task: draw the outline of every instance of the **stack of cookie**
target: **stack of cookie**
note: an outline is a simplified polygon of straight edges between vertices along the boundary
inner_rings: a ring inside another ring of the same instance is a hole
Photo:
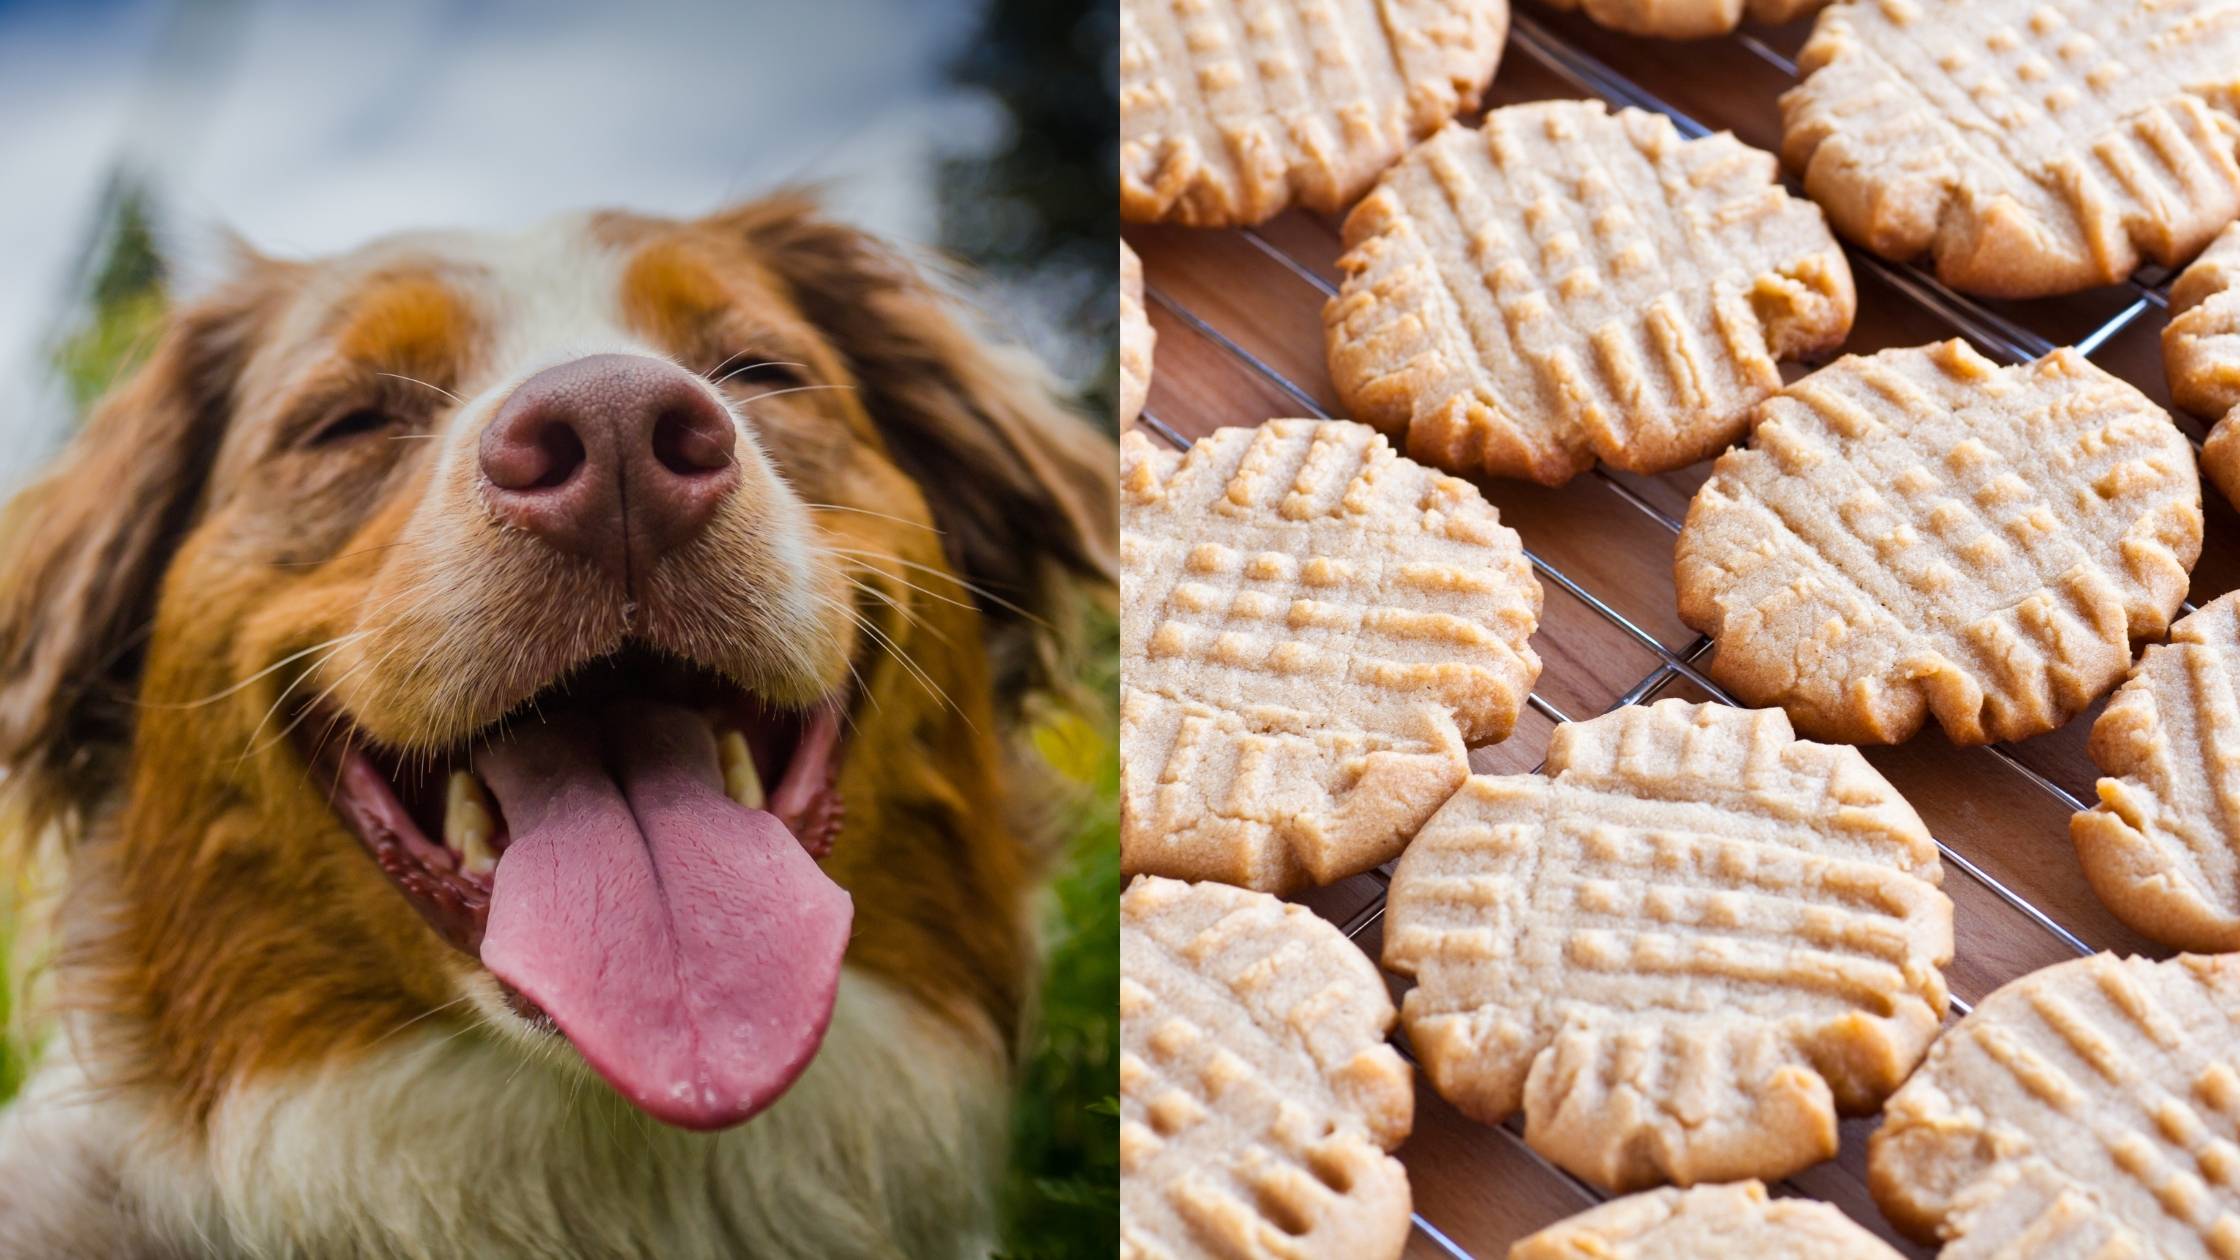
[[[2187,610],[2203,542],[2202,473],[2240,505],[2240,7],[2240,0],[1551,0],[1627,34],[1689,38],[1819,12],[1783,99],[1778,158],[1722,133],[1689,139],[1664,115],[1570,100],[1479,108],[1511,20],[1501,0],[1122,0],[1122,214],[1136,223],[1249,228],[1295,207],[1344,219],[1322,324],[1331,391],[1352,419],[1290,419],[1208,430],[1183,452],[1131,431],[1122,444],[1122,859],[1130,887],[1123,1001],[1123,1255],[1397,1256],[1407,1237],[1408,1061],[1464,1117],[1520,1129],[1534,1152],[1615,1200],[1516,1242],[1510,1256],[1896,1256],[1842,1212],[1765,1189],[1838,1155],[1843,1117],[1883,1115],[1865,1166],[1886,1226],[1957,1255],[2240,1256],[2240,956],[2240,813],[2240,591]],[[2017,977],[1969,1008],[1946,991],[1956,932],[1940,847],[1915,809],[1855,746],[1906,743],[1932,721],[1953,746],[2013,743],[2060,730],[2106,699],[2089,737],[2101,801],[2072,819],[2077,876],[2140,938],[2204,956],[2084,958]],[[1537,562],[1495,506],[1505,479],[1559,488],[1596,468],[1651,478],[1710,461],[1675,538],[1673,611],[1716,646],[1701,669],[1665,654],[1712,702],[1661,699],[1555,725],[1535,773],[1472,774],[1472,753],[1514,733],[1540,674]],[[2001,364],[1959,340],[1841,356],[1860,304],[1847,245],[1986,299],[2042,299],[2181,265],[2163,350],[2173,398],[2219,423],[2201,454],[2154,399],[2071,348]],[[1379,961],[1402,993],[1397,1008],[1348,937],[1284,898],[1366,874],[1386,883]],[[1128,255],[1127,414],[1133,420],[1150,375],[1137,260]]]

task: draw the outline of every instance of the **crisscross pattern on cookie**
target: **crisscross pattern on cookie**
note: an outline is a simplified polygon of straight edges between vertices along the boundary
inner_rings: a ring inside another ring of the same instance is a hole
[[[1121,207],[1127,219],[1218,226],[1259,223],[1295,203],[1334,213],[1352,201],[1413,141],[1475,104],[1496,70],[1507,28],[1508,0],[1129,0],[1121,6]]]
[[[2177,280],[2170,293],[2171,319],[2163,334],[2165,365],[2174,401],[2189,412],[2218,419],[2201,450],[2203,473],[2228,500],[2240,506],[2240,222],[2228,228]]]
[[[2154,3],[2107,3],[2102,0],[1875,0],[1837,5],[1823,13],[1798,62],[1806,81],[1783,96],[1784,157],[1842,232],[1888,258],[1903,260],[1931,251],[1939,276],[1956,288],[2010,298],[2068,292],[2123,279],[2147,257],[2169,266],[2183,262],[2240,212],[2240,4],[2232,0],[2160,0]]]
[[[1407,1232],[1410,1199],[1404,1170],[1384,1153],[1406,1136],[1413,1118],[1411,1072],[1384,1040],[1393,1007],[1375,967],[1335,927],[1301,907],[1235,888],[1146,878],[1133,884],[1122,899],[1121,1256],[1155,1260],[1212,1255],[1369,1260],[1398,1254]]]
[[[1467,773],[1466,747],[1506,737],[1540,669],[1528,643],[1542,600],[1516,537],[1471,485],[1399,458],[1376,432],[1354,423],[1276,420],[1253,429],[1221,429],[1183,454],[1160,451],[1138,435],[1122,443],[1122,853],[1128,871],[1211,879],[1277,891],[1357,873],[1391,857]]]
[[[1142,273],[1140,261],[1126,243],[1120,243],[1119,395],[1118,421],[1123,428],[1136,419],[1143,407],[1149,389],[1155,333],[1149,324],[1142,297]]]
[[[1726,454],[1693,502],[1675,554],[1681,617],[1720,643],[1710,672],[1746,703],[1783,706],[1806,735],[1858,743],[1907,739],[1931,712],[1957,743],[2021,738],[2056,728],[2115,684],[2128,666],[2130,639],[2160,634],[2183,599],[2203,529],[2191,449],[2165,412],[2132,387],[2065,349],[2029,365],[2000,369],[1958,341],[1844,359],[1798,381],[1764,405],[1750,448]]]
[[[1835,1152],[1837,1113],[1867,1110],[1902,1080],[1933,1036],[1947,1000],[1940,969],[1952,954],[1951,913],[1934,844],[1915,813],[1854,749],[1797,742],[1783,714],[1670,700],[1556,728],[1544,776],[1473,777],[1425,828],[1402,857],[1389,894],[1384,963],[1419,982],[1403,1001],[1403,1019],[1425,1070],[1443,1097],[1490,1124],[1522,1109],[1529,1143],[1563,1166],[1607,1188],[1785,1175]]]
[[[1855,301],[1848,267],[1816,208],[1779,188],[1774,159],[1724,134],[1685,142],[1667,118],[1628,109],[1611,115],[1599,103],[1559,101],[1495,109],[1476,131],[1453,125],[1412,151],[1346,219],[1342,291],[1324,307],[1332,381],[1355,415],[1403,438],[1409,455],[1442,467],[1561,483],[1599,460],[1635,471],[1661,471],[1708,457],[1740,436],[1751,406],[1781,386],[1775,360],[1833,346],[1849,329]]]
[[[1507,1260],[1671,1260],[1676,1257],[1717,1257],[1721,1260],[1898,1260],[1898,1253],[1829,1204],[1797,1198],[1772,1199],[1755,1180],[1731,1184],[1644,1192],[1605,1203],[1525,1238],[1512,1247]]]
[[[1753,22],[1775,24],[1793,21],[1824,6],[1829,0],[1550,0],[1550,7],[1562,10],[1579,9],[1600,26],[1633,34],[1676,39],[1700,38],[1731,32],[1746,15]]]
[[[2072,833],[2083,866],[2098,896],[2143,936],[2183,948],[2216,951],[2240,950],[2240,592],[2228,593],[2177,622],[2167,644],[2150,646],[2094,726],[2090,747],[2095,762],[2112,777],[2099,780],[2099,805],[2072,817]]]
[[[2150,1256],[2173,1260],[2240,1256],[2240,1074],[2232,1051],[2240,1032],[2240,956],[2180,956],[2163,962],[2101,954],[2039,970],[1998,989],[1937,1043],[1919,1072],[1890,1099],[1869,1149],[1869,1182],[1880,1208],[1899,1226],[1920,1239],[1949,1239],[1943,1257]]]

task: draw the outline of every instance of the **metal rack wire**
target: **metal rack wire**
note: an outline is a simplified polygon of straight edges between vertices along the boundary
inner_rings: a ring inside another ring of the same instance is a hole
[[[1952,289],[1918,266],[1891,263],[1845,245],[1851,267],[1873,275],[1991,355],[2008,363],[2028,362],[2058,347],[2055,341]],[[1510,55],[1522,54],[1587,96],[1664,115],[1691,139],[1713,130],[1592,55],[1561,38],[1527,13],[1511,14]],[[1526,555],[1539,578],[1564,590],[1659,660],[1604,711],[1644,702],[1675,682],[1691,684],[1723,705],[1737,702],[1696,666],[1714,644],[1706,635],[1675,651],[1564,570],[1527,548]],[[1305,416],[1332,418],[1313,394],[1157,287],[1146,286],[1146,299],[1299,406]],[[2125,283],[2131,300],[2072,343],[2077,352],[2090,358],[2149,310],[2167,309],[2169,274],[2152,267]],[[1940,839],[1937,843],[1942,860],[2007,904],[2069,951],[2082,955],[2095,952],[2094,946]],[[1260,232],[1249,228],[1238,233],[1250,246],[1327,298],[1338,291],[1324,276]],[[2089,804],[2026,764],[2007,747],[1992,745],[1988,751],[2070,812],[2085,809]],[[1676,536],[1681,524],[1620,479],[1598,466],[1593,474],[1638,513]],[[1382,919],[1391,864],[1373,871],[1379,890],[1340,927],[1349,938],[1359,938]],[[1492,1130],[1594,1202],[1608,1196],[1544,1159],[1525,1144],[1519,1119]],[[1757,37],[1745,32],[1730,37],[1754,56],[1794,80],[1796,63]],[[1416,1212],[1413,1227],[1431,1246],[1458,1260],[1475,1258],[1433,1222]],[[1190,441],[1146,410],[1139,423],[1180,450]],[[1555,723],[1573,719],[1536,692],[1527,697],[1528,705]],[[1956,1015],[1968,1014],[1970,1004],[1955,996],[1949,1000]],[[1403,1038],[1397,1038],[1401,1052],[1414,1060]]]

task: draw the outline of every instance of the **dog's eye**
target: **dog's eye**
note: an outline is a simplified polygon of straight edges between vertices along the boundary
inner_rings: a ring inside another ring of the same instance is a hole
[[[374,408],[357,408],[339,415],[316,429],[307,440],[307,445],[316,447],[333,444],[393,427],[396,422],[393,416]]]
[[[794,386],[803,383],[804,364],[790,361],[752,358],[746,358],[722,368],[712,375],[714,380],[720,386],[759,390]]]

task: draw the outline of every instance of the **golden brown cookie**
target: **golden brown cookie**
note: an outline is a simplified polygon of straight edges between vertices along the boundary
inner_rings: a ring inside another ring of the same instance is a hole
[[[1771,1198],[1759,1181],[1680,1189],[1668,1188],[1626,1196],[1566,1219],[1514,1244],[1507,1260],[1901,1260],[1896,1251],[1829,1204],[1798,1198]]]
[[[1121,1257],[1153,1260],[1214,1256],[1279,1260],[1376,1260],[1399,1255],[1409,1229],[1410,1193],[1404,1168],[1386,1154],[1410,1132],[1413,1110],[1412,1073],[1384,1039],[1395,1014],[1383,981],[1370,961],[1334,927],[1302,907],[1232,887],[1143,878],[1130,885],[1121,903]]]
[[[2150,645],[2094,726],[2089,746],[2094,760],[2109,776],[2098,781],[2099,805],[2072,816],[2071,831],[2083,868],[2096,894],[2131,928],[2165,945],[2208,952],[2240,950],[2240,592],[2228,593],[2176,622],[2167,645]]]
[[[1143,282],[1140,260],[1124,241],[1120,245],[1119,394],[1118,423],[1124,428],[1135,420],[1142,410],[1149,388],[1156,334],[1149,324],[1143,302]]]
[[[2148,259],[2175,267],[2240,212],[2240,4],[2232,0],[1863,0],[1827,8],[1797,60],[1805,81],[1782,96],[1783,157],[1843,234],[1893,261],[1932,255],[1937,275],[1953,288],[1998,297],[2044,296],[2120,281]]]
[[[1528,643],[1542,599],[1518,540],[1472,485],[1401,459],[1375,431],[1354,423],[1277,419],[1259,427],[1219,429],[1184,454],[1158,449],[1136,432],[1122,438],[1121,853],[1126,872],[1210,879],[1277,892],[1354,875],[1392,857],[1467,774],[1467,747],[1506,738],[1541,668]]]
[[[1629,470],[1656,473],[1707,458],[1742,436],[1751,407],[1782,386],[1776,361],[1836,346],[1848,331],[1856,302],[1847,263],[1816,207],[1781,190],[1774,159],[1723,134],[1686,142],[1664,116],[1579,101],[1551,101],[1492,110],[1477,130],[1452,125],[1413,150],[1345,220],[1342,291],[1324,309],[1331,380],[1353,414],[1401,440],[1409,456],[1447,469],[1561,483],[1601,461]]]
[[[1121,7],[1121,211],[1126,220],[1214,227],[1257,224],[1296,204],[1328,214],[1344,209],[1415,140],[1476,105],[1499,61],[1508,23],[1508,0],[1123,0]]]
[[[2240,222],[2226,229],[2172,286],[2169,303],[2172,316],[2163,333],[2165,364],[2173,400],[2186,411],[2218,419],[2201,451],[2201,466],[2208,480],[2230,502],[2240,507]]]
[[[2159,1260],[2207,1260],[2240,1254],[2240,1077],[2233,1051],[2240,1034],[2240,956],[2180,956],[2163,962],[2101,954],[2038,970],[1998,989],[1939,1040],[1918,1072],[1889,1101],[1869,1148],[1869,1183],[1880,1209],[1899,1228],[1922,1241],[1943,1240],[1946,1260],[2040,1257],[2153,1257]]]
[[[1940,968],[1952,957],[1952,915],[1934,842],[1911,807],[1853,748],[1798,742],[1782,714],[1668,700],[1556,727],[1542,775],[1471,778],[1408,846],[1389,889],[1384,964],[1416,979],[1401,1014],[1425,1074],[1448,1102],[1488,1124],[1523,1111],[1527,1142],[1559,1165],[1609,1190],[1786,1175],[1835,1153],[1838,1115],[1869,1113],[1914,1065],[1934,1035],[1948,1000]]]
[[[1676,39],[1690,39],[1721,35],[1732,31],[1744,20],[1761,23],[1786,23],[1824,7],[1829,0],[1548,0],[1549,6],[1561,10],[1581,9],[1590,20],[1606,28],[1636,35]]]
[[[1675,554],[1680,616],[1719,644],[1709,673],[1746,704],[1783,707],[1806,736],[1866,744],[1904,741],[1932,714],[1957,744],[2019,739],[2056,728],[2115,685],[2129,666],[2131,639],[2161,635],[2184,598],[2204,527],[2191,449],[2168,415],[2137,390],[2065,348],[2028,365],[2000,368],[1959,341],[1845,358],[1795,382],[1762,406],[1749,449],[1728,452],[1692,502]]]

